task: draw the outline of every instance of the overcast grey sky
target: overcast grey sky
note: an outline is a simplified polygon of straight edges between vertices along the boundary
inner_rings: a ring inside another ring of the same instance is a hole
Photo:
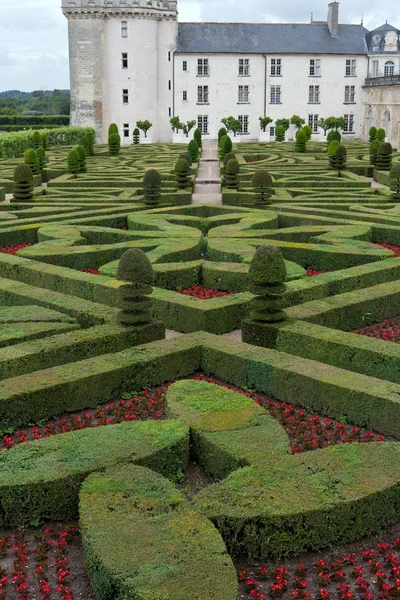
[[[60,0],[0,0],[0,91],[11,89],[23,90],[65,88],[69,88],[67,22],[61,13]],[[308,22],[312,11],[316,20],[326,19],[328,0],[283,0],[279,2],[268,0],[178,0],[180,21],[233,21]],[[362,13],[365,26],[371,30],[387,21],[400,29],[400,9],[398,0],[387,0],[375,5],[380,7],[374,8],[369,0],[342,0],[340,7],[340,22],[345,23],[360,23]]]

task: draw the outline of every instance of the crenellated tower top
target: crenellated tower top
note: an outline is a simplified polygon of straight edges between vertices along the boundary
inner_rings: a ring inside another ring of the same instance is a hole
[[[62,9],[63,13],[67,18],[82,15],[89,17],[100,17],[108,15],[118,15],[141,14],[151,13],[155,16],[171,18],[177,18],[177,0],[62,0]]]

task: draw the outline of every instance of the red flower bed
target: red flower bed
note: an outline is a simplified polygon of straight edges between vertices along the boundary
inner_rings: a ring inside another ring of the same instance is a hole
[[[95,275],[99,275],[100,274],[98,269],[83,268],[79,270],[82,272],[87,273]]]
[[[183,294],[187,296],[191,296],[198,299],[205,300],[215,298],[228,296],[232,295],[232,292],[227,292],[215,289],[208,289],[201,285],[193,285],[192,287],[185,289],[181,288],[177,289],[179,294]]]
[[[30,246],[34,245],[34,243],[24,243],[13,246],[14,245],[12,245],[0,248],[0,252],[12,255],[16,255],[18,251]]]
[[[313,277],[317,276],[326,272],[327,271],[320,270],[316,270],[311,268],[307,268],[307,276],[309,277]]]
[[[368,325],[353,331],[351,333],[362,335],[391,342],[400,343],[400,315],[391,319],[387,319],[378,324]]]
[[[376,243],[376,245],[383,247],[390,250],[394,253],[396,257],[400,257],[400,246],[393,245],[384,243]]]
[[[326,552],[318,555],[326,557],[315,560],[315,554],[306,555],[304,564],[297,564],[292,560],[283,565],[267,564],[240,569],[238,575],[241,593],[240,598],[256,598],[263,600],[281,598],[285,600],[292,598],[303,600],[335,600],[340,599],[375,600],[400,596],[400,538],[389,534],[392,539],[391,543],[385,542],[376,543],[373,548],[364,549],[362,543],[357,546],[353,545],[349,551],[344,551],[338,556],[338,552]]]

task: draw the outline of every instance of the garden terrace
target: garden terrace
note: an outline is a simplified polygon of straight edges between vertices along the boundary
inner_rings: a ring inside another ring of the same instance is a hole
[[[391,545],[400,509],[400,345],[353,333],[367,325],[397,318],[400,293],[400,210],[387,189],[371,187],[367,145],[348,144],[348,169],[339,175],[328,168],[325,144],[311,144],[303,156],[289,144],[242,144],[237,148],[240,167],[240,193],[223,190],[223,205],[192,205],[190,191],[176,192],[174,165],[184,146],[158,145],[124,147],[112,158],[105,146],[96,146],[94,157],[88,157],[86,174],[66,174],[66,147],[48,149],[47,187],[36,185],[32,201],[0,203],[0,428],[4,436],[0,462],[0,518],[4,527],[20,528],[45,522],[79,520],[93,595],[101,600],[124,595],[146,600],[167,594],[174,600],[238,600],[239,587],[233,562],[252,558],[265,561],[355,542],[387,528]],[[257,249],[265,244],[279,247],[288,273],[282,299],[286,320],[270,326],[274,336],[241,342],[240,328],[252,311],[248,272]],[[117,278],[119,259],[129,249],[142,249],[153,267],[152,312],[155,323],[134,327],[123,327],[118,320],[121,280]],[[267,209],[254,208],[250,177],[259,167],[270,170],[276,191]],[[150,167],[162,174],[161,204],[152,210],[143,203],[143,176]],[[194,497],[181,489],[189,461],[194,460],[205,475],[205,485]],[[17,159],[0,160],[0,179],[8,191]],[[212,298],[203,301],[204,289],[214,290]],[[197,298],[181,291],[198,290]],[[190,173],[194,182],[197,163]]]

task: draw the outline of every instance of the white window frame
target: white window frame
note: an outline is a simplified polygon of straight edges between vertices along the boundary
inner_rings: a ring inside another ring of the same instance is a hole
[[[309,88],[309,104],[320,104],[320,86],[318,85],[310,85]]]
[[[241,129],[240,133],[245,135],[248,134],[249,134],[249,115],[240,115],[239,114],[238,119],[241,124]]]
[[[344,115],[344,128],[343,133],[348,134],[354,133],[354,114],[350,113]]]
[[[197,92],[198,96],[198,99],[197,104],[209,104],[209,86],[207,85],[205,86],[198,86]]]
[[[318,122],[319,120],[319,115],[313,114],[309,114],[308,119],[308,125],[311,127],[313,135],[314,134],[318,134],[319,130]]]
[[[281,98],[281,86],[279,85],[272,85],[270,89],[270,104],[280,104],[282,103]]]
[[[346,77],[355,77],[356,75],[356,67],[357,63],[356,59],[346,59],[346,68],[345,73]]]
[[[390,77],[394,75],[395,65],[394,61],[388,60],[390,61],[386,61],[384,67],[384,76],[386,77]]]
[[[121,37],[123,38],[127,38],[128,36],[128,21],[121,21]]]
[[[250,76],[250,61],[249,59],[239,58],[238,71],[238,75],[241,76]]]
[[[315,77],[320,77],[321,75],[321,59],[313,58],[315,59],[310,59],[310,63],[309,70],[310,68],[309,74],[310,76]]]
[[[199,57],[198,61],[197,72],[197,76],[208,77],[209,75],[209,58],[201,59]]]
[[[208,135],[208,126],[209,124],[208,119],[208,115],[198,115],[197,120],[197,125],[203,135]]]
[[[282,59],[272,58],[271,59],[270,72],[270,76],[275,77],[282,76]]]
[[[125,105],[129,104],[129,89],[123,89],[122,92],[122,103]]]
[[[344,103],[347,104],[354,104],[355,102],[355,86],[353,85],[351,86],[345,86],[345,96]]]
[[[249,94],[250,94],[249,87],[248,85],[239,85],[238,88],[238,103],[241,104],[245,104],[250,103]]]

